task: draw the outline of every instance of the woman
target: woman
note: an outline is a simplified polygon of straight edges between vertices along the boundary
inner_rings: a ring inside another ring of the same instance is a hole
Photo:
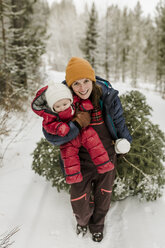
[[[63,82],[78,96],[83,100],[90,99],[94,107],[91,113],[91,116],[85,112],[78,113],[74,120],[69,122],[70,132],[64,137],[60,137],[56,135],[52,135],[43,130],[45,136],[48,141],[55,145],[60,145],[72,140],[81,132],[81,128],[84,128],[90,124],[98,134],[104,146],[108,153],[111,162],[116,166],[116,154],[114,144],[116,140],[124,141],[124,147],[118,146],[119,153],[124,153],[129,151],[129,145],[132,139],[125,124],[122,107],[118,95],[118,91],[114,90],[107,81],[95,76],[95,72],[91,66],[85,59],[74,57],[70,59],[66,68],[66,81]],[[92,239],[97,242],[100,242],[103,238],[104,220],[110,206],[110,204],[112,189],[115,176],[115,170],[110,171],[103,174],[98,174],[96,167],[92,162],[87,150],[83,147],[81,147],[79,154],[81,166],[81,170],[83,177],[83,181],[78,183],[72,184],[70,192],[71,198],[71,205],[77,221],[77,234],[81,233],[84,235],[87,231],[88,226],[92,235]]]

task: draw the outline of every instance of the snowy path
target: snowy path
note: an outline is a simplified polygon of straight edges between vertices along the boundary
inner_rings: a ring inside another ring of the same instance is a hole
[[[105,236],[102,242],[99,244],[93,242],[89,233],[83,238],[79,237],[75,234],[75,220],[70,206],[69,195],[64,192],[58,193],[56,189],[51,187],[50,183],[45,181],[45,179],[35,174],[31,169],[32,158],[29,154],[34,150],[36,142],[43,136],[41,130],[41,119],[32,114],[29,123],[23,131],[17,138],[15,143],[10,146],[5,156],[4,165],[0,170],[0,234],[20,225],[20,231],[11,238],[16,242],[10,247],[17,248],[74,248],[78,247],[81,248],[88,247],[93,248],[97,247],[112,248],[165,248],[165,242],[164,234],[165,226],[165,196],[159,199],[155,202],[139,202],[137,198],[131,198],[118,202],[112,204],[107,216],[105,223]],[[163,131],[165,124],[161,110],[165,109],[165,102],[157,95],[146,91],[148,101],[154,109],[153,116],[155,123],[159,123]]]

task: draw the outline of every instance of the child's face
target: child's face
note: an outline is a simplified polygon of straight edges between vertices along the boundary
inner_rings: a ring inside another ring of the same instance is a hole
[[[53,107],[56,112],[60,112],[65,110],[71,106],[71,100],[69,99],[62,99],[58,101],[53,105]]]

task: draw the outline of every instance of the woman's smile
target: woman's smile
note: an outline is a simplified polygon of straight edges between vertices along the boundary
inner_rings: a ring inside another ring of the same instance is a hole
[[[82,95],[86,95],[84,94],[88,93],[89,90],[88,89],[84,91],[80,91],[78,92]]]

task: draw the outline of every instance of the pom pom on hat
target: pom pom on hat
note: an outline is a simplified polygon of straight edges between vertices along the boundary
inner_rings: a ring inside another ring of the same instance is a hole
[[[45,93],[46,100],[48,104],[52,111],[54,111],[53,106],[57,101],[61,100],[67,98],[65,99],[70,99],[72,104],[73,100],[73,97],[71,91],[67,86],[62,83],[50,83],[48,86],[48,87]]]
[[[66,82],[69,87],[71,86],[74,81],[85,78],[89,79],[95,82],[96,82],[95,74],[94,70],[88,61],[82,58],[76,57],[72,57],[69,61],[67,66],[66,69]]]
[[[128,140],[124,138],[120,138],[122,139],[117,139],[115,143],[115,152],[118,154],[124,154],[129,152],[130,148],[130,144]]]

